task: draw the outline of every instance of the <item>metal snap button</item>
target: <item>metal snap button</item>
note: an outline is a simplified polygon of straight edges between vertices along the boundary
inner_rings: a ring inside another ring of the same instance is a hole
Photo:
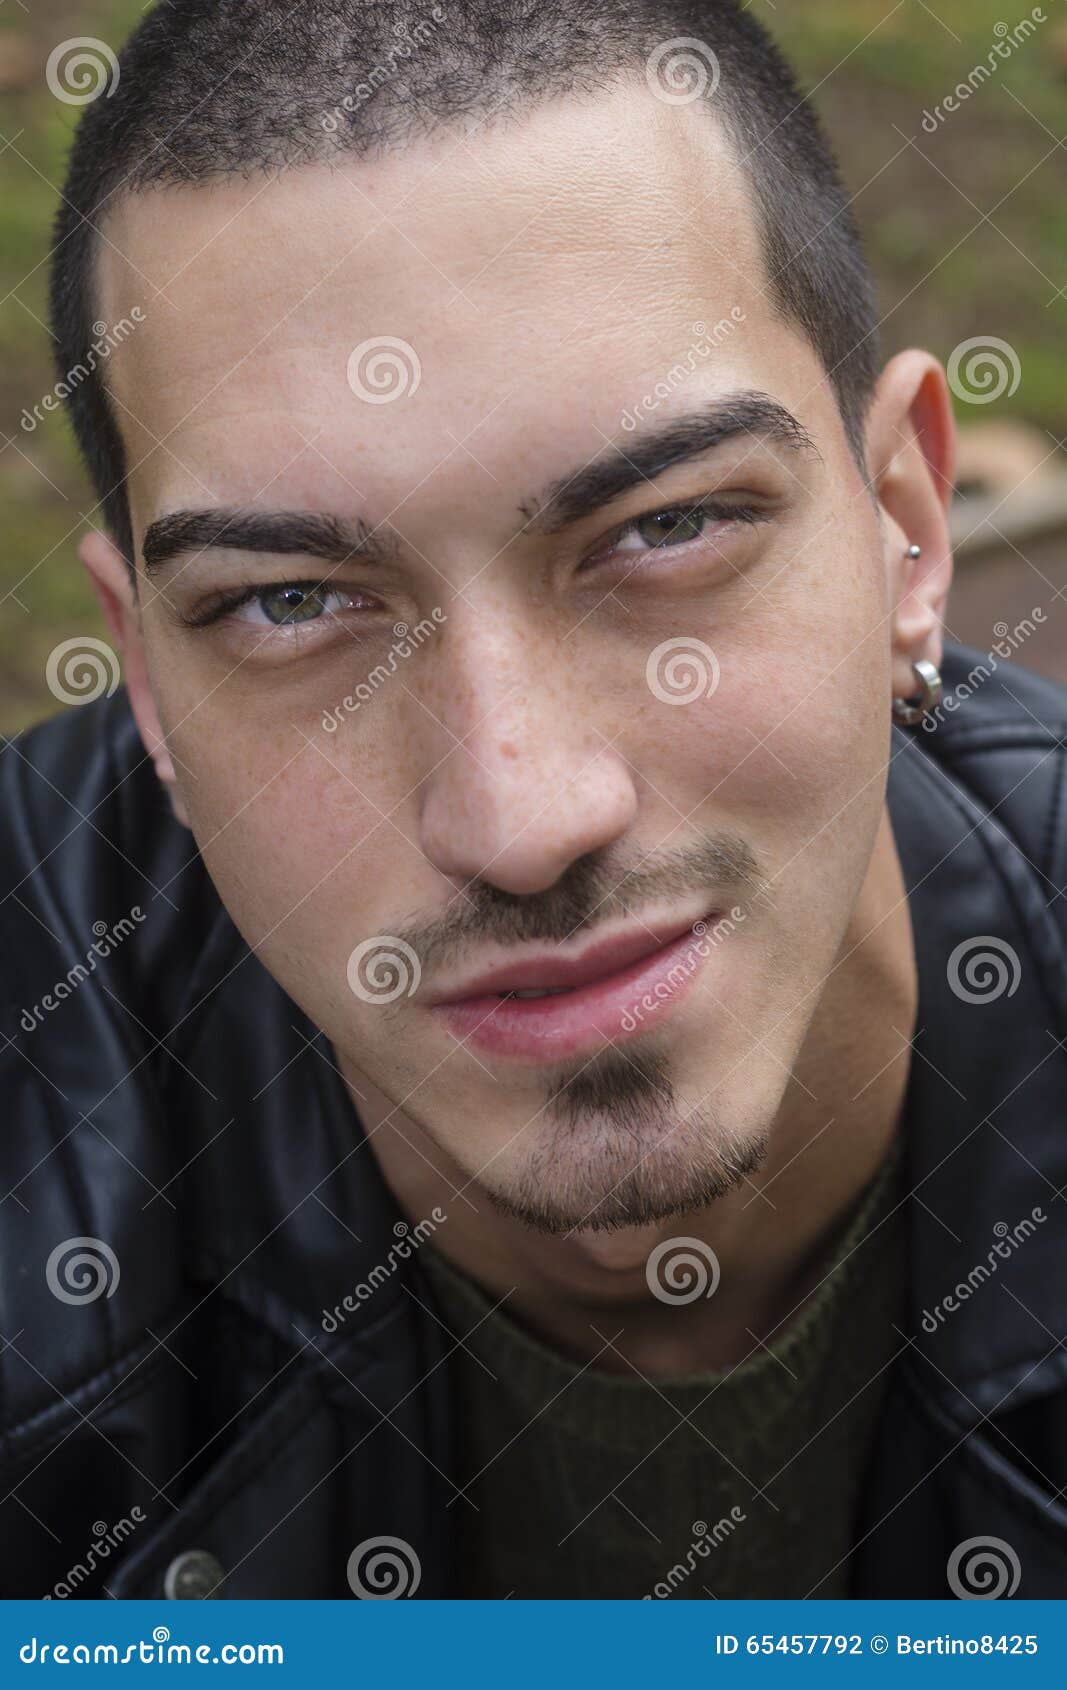
[[[215,1556],[205,1550],[193,1549],[178,1554],[167,1567],[164,1579],[164,1596],[168,1599],[206,1599],[219,1597],[219,1585],[225,1579],[225,1570]]]

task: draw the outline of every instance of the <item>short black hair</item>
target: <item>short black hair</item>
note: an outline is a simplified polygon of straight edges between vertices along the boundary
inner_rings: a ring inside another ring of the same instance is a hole
[[[161,0],[126,42],[110,93],[85,107],[74,138],[54,236],[49,297],[59,376],[84,363],[96,316],[94,269],[101,220],[120,195],[148,188],[288,168],[346,154],[371,157],[438,130],[532,107],[553,96],[591,96],[629,72],[655,72],[684,93],[686,75],[705,76],[704,96],[725,127],[752,187],[772,302],[784,319],[798,325],[819,356],[831,382],[852,453],[864,471],[864,423],[878,368],[876,305],[870,272],[831,148],[784,57],[762,26],[734,0],[453,0],[430,7],[425,0]],[[126,459],[115,410],[98,368],[68,394],[73,428],[113,539],[133,566],[135,551],[125,483]]]

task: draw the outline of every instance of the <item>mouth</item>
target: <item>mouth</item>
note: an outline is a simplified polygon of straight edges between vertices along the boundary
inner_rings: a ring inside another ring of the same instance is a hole
[[[495,1055],[537,1062],[559,1061],[608,1041],[621,1041],[662,1023],[691,985],[710,950],[706,937],[718,917],[714,912],[658,932],[645,929],[609,940],[574,960],[555,955],[505,964],[483,972],[454,993],[430,1003],[431,1011],[455,1038]]]

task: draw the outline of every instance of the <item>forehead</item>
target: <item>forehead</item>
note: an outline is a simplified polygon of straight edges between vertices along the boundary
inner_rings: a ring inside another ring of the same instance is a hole
[[[120,200],[106,224],[99,271],[99,315],[114,323],[138,303],[144,320],[112,353],[105,374],[127,443],[135,532],[157,513],[208,493],[222,500],[255,501],[265,487],[348,507],[368,475],[383,502],[407,498],[417,477],[477,462],[498,484],[596,450],[672,369],[689,370],[695,394],[754,385],[774,394],[805,420],[817,420],[821,372],[813,352],[771,306],[747,182],[719,127],[702,108],[660,105],[643,86],[627,83],[586,102],[565,101],[464,134],[444,133],[372,162],[348,157],[265,176],[159,189]],[[382,403],[375,379],[401,384],[400,398]]]

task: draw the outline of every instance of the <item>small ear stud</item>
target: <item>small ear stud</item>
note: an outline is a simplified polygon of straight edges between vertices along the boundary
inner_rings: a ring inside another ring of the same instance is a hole
[[[907,548],[906,556],[912,560],[916,560],[920,558],[922,554],[922,549],[920,545],[913,543]]]

